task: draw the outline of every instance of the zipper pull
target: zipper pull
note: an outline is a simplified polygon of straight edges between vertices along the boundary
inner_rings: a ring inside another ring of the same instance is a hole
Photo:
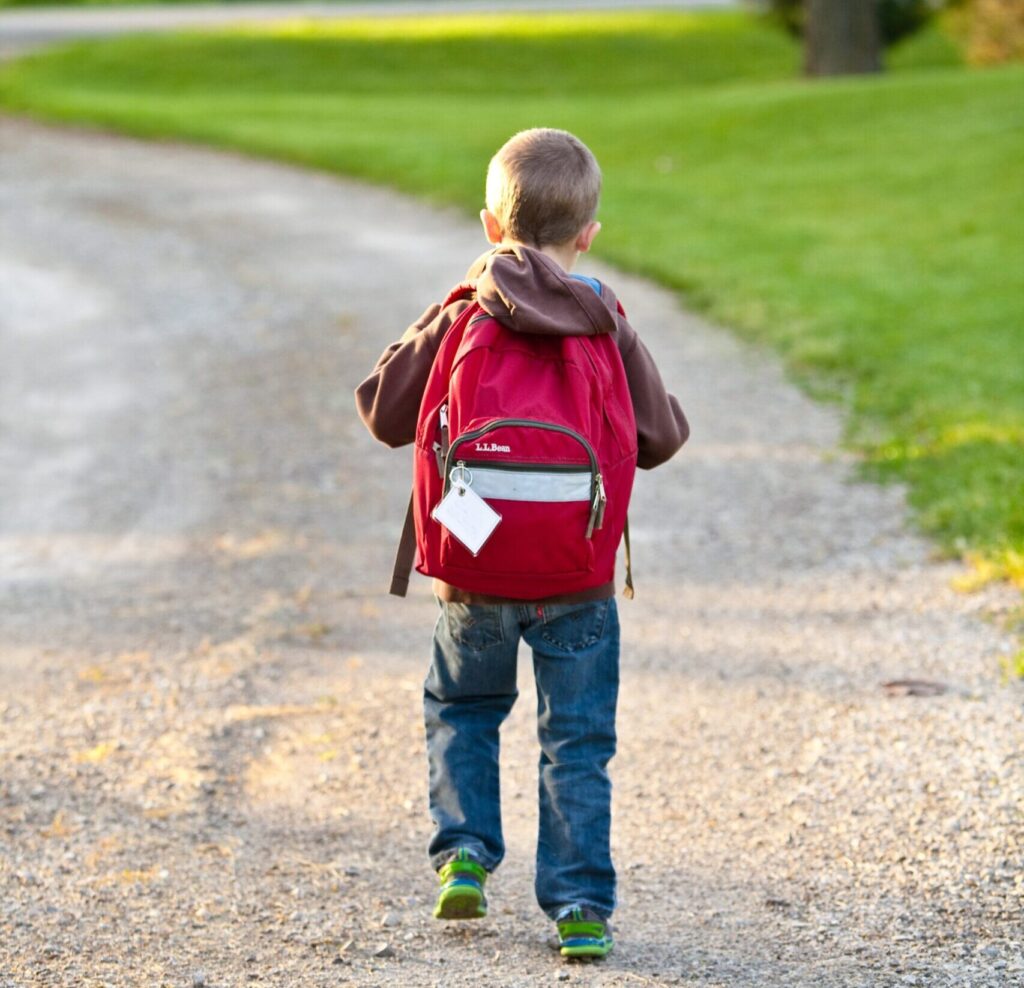
[[[604,506],[606,499],[603,486],[603,481],[601,476],[598,472],[595,477],[595,492],[591,508],[586,534],[587,539],[592,538],[595,527],[599,528],[603,520]]]
[[[595,528],[600,529],[603,525],[607,499],[601,474],[598,473],[595,478],[595,495],[593,500],[588,524],[586,532],[586,538],[591,539]]]
[[[446,479],[444,472],[450,444],[449,437],[448,404],[444,403],[440,406],[439,411],[440,442],[435,442],[433,446],[438,464],[439,473],[442,479]]]

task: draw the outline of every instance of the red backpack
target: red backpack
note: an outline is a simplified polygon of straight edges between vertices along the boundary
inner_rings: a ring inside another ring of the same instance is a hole
[[[420,409],[415,440],[413,498],[417,571],[468,592],[525,600],[572,594],[613,580],[616,550],[623,534],[637,460],[637,433],[623,362],[613,335],[561,336],[528,335],[508,329],[474,302],[462,313],[444,336],[428,379]],[[432,515],[444,497],[468,488],[501,517],[476,554]],[[451,293],[445,304],[474,295],[472,287],[464,284]],[[397,566],[392,592],[404,595],[404,585]],[[632,595],[627,546],[627,596]]]

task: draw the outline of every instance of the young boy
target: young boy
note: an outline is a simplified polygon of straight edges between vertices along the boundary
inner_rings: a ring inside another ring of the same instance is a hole
[[[442,610],[434,632],[432,663],[424,687],[430,811],[436,827],[427,850],[442,885],[433,915],[444,920],[485,916],[484,881],[504,857],[499,791],[499,729],[516,700],[516,657],[520,637],[532,647],[538,700],[539,772],[539,821],[535,889],[540,908],[557,923],[563,956],[604,956],[613,944],[609,918],[615,908],[615,873],[610,854],[611,783],[606,769],[616,746],[615,715],[618,686],[619,630],[613,581],[572,594],[529,600],[488,597],[434,580],[434,591]],[[493,249],[474,262],[466,277],[482,310],[527,340],[540,336],[613,334],[624,366],[635,417],[639,467],[649,469],[669,459],[685,443],[690,429],[676,399],[667,393],[652,358],[619,309],[612,290],[592,279],[570,273],[580,253],[588,251],[601,226],[595,219],[602,177],[593,154],[575,136],[561,130],[535,129],[516,134],[495,155],[488,168],[483,226]],[[358,412],[374,437],[393,447],[413,442],[426,381],[445,333],[474,300],[462,297],[444,307],[434,304],[381,357],[374,371],[356,390]]]

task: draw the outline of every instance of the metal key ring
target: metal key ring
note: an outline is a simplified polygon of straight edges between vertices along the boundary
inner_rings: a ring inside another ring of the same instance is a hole
[[[464,465],[460,464],[451,470],[450,475],[450,481],[453,486],[467,488],[471,486],[472,480],[472,472],[466,469]]]

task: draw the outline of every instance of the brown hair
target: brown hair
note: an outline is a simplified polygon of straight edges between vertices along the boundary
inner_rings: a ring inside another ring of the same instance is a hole
[[[488,210],[496,216],[506,237],[536,247],[564,244],[578,235],[595,217],[601,185],[601,172],[594,155],[580,140],[566,131],[547,128],[536,128],[518,133],[508,140],[491,160],[487,173],[486,200]]]

